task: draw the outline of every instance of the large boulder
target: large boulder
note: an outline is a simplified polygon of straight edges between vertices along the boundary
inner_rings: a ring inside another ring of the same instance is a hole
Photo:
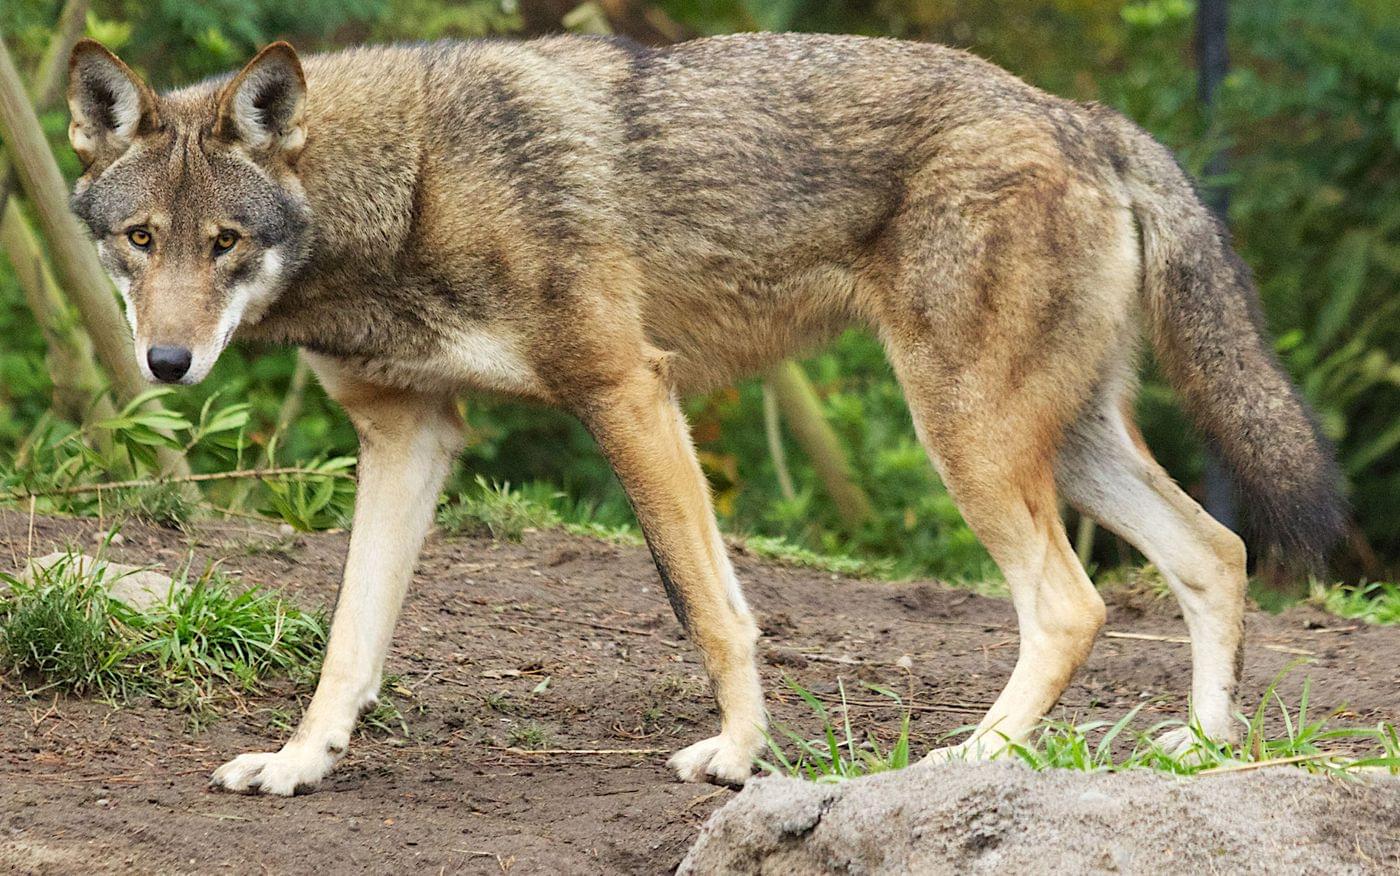
[[[1310,775],[1285,766],[1185,779],[1144,771],[1114,774],[1051,770],[1037,773],[1016,762],[922,765],[832,785],[772,777],[752,780],[738,796],[712,815],[678,872],[684,874],[799,874],[1134,873],[1400,873],[1400,779],[1374,775],[1349,781]]]

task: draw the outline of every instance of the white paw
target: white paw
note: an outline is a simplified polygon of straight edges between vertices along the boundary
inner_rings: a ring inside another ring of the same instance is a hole
[[[1216,745],[1239,743],[1239,735],[1235,727],[1227,724],[1225,729],[1213,732],[1211,729],[1197,730],[1189,726],[1180,726],[1164,732],[1157,736],[1154,741],[1157,746],[1176,757],[1198,757]]]
[[[211,777],[210,787],[242,793],[288,796],[313,790],[333,767],[339,755],[323,745],[318,750],[289,746],[278,752],[242,754],[218,768]]]
[[[922,758],[920,763],[930,765],[954,762],[968,762],[992,760],[1009,752],[1010,742],[1002,736],[991,739],[980,737],[965,741],[960,744],[933,749]]]
[[[684,782],[713,782],[736,786],[744,784],[751,774],[755,748],[737,743],[726,736],[720,735],[706,739],[685,748],[675,754],[669,759],[668,764]]]
[[[1194,731],[1189,726],[1180,726],[1162,733],[1153,740],[1154,744],[1170,754],[1178,756],[1186,753],[1197,745],[1198,739]]]

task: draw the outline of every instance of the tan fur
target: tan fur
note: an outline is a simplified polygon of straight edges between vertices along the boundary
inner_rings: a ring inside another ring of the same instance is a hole
[[[577,415],[597,439],[632,501],[677,615],[701,653],[721,712],[721,732],[671,759],[683,779],[745,780],[766,720],[753,656],[757,630],[733,574],[677,400],[795,355],[855,323],[878,332],[908,398],[917,432],[967,519],[1005,573],[1021,623],[1022,649],[1007,687],[961,752],[989,755],[1033,728],[1088,655],[1105,607],[1071,550],[1057,511],[1060,494],[1142,547],[1180,596],[1195,645],[1194,708],[1210,734],[1230,736],[1244,562],[1238,539],[1211,521],[1156,468],[1125,418],[1143,306],[1192,397],[1251,473],[1284,454],[1327,468],[1303,433],[1307,415],[1287,399],[1288,439],[1254,456],[1264,407],[1231,407],[1228,378],[1210,363],[1227,358],[1211,315],[1223,313],[1261,370],[1273,367],[1255,333],[1207,293],[1225,280],[1223,240],[1204,232],[1188,185],[1157,146],[1111,112],[1052,98],[973,56],[940,47],[846,37],[743,35],[654,50],[621,41],[577,38],[361,49],[300,59],[286,45],[271,46],[238,75],[156,97],[106,50],[86,42],[74,52],[74,144],[90,164],[73,197],[130,303],[139,343],[186,344],[218,354],[221,326],[236,322],[240,337],[302,346],[362,434],[361,479],[349,559],[322,678],[300,730],[280,753],[240,756],[214,774],[217,787],[285,793],[316,784],[344,751],[357,712],[373,698],[394,618],[459,432],[446,400],[462,390],[487,389],[558,406]],[[221,228],[241,231],[238,251],[210,256],[207,240]],[[157,236],[151,253],[132,253],[126,234],[139,221]],[[1250,403],[1280,393],[1272,370],[1248,385]],[[1188,357],[1195,336],[1207,365]]]

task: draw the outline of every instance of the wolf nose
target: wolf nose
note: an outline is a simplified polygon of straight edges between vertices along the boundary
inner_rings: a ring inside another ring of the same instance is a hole
[[[192,359],[191,351],[185,347],[167,346],[154,346],[149,349],[147,359],[150,370],[159,380],[169,383],[176,382],[186,374],[189,369]]]

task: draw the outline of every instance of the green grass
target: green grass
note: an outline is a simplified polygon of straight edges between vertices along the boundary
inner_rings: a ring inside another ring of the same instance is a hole
[[[1283,673],[1268,688],[1250,715],[1240,717],[1245,729],[1239,744],[1214,743],[1192,727],[1195,740],[1185,752],[1169,751],[1156,741],[1164,732],[1187,725],[1179,720],[1164,721],[1144,731],[1131,729],[1143,705],[1114,722],[1096,721],[1080,724],[1046,721],[1035,738],[1025,743],[1007,743],[998,756],[1015,757],[1035,770],[1056,769],[1102,772],[1148,769],[1184,776],[1274,765],[1290,765],[1312,772],[1347,776],[1368,768],[1400,775],[1400,735],[1394,725],[1384,723],[1369,727],[1337,726],[1338,711],[1319,717],[1309,713],[1310,684],[1305,680],[1299,703],[1291,708],[1276,691]],[[851,727],[844,686],[838,683],[843,707],[839,722],[811,692],[788,678],[787,685],[808,705],[822,728],[814,739],[780,724],[767,739],[771,759],[758,759],[758,765],[770,773],[823,782],[837,781],[904,767],[909,763],[909,709],[905,710],[896,740],[889,749],[881,749],[870,731],[860,738]],[[1283,730],[1270,733],[1265,724],[1274,714]],[[899,704],[899,696],[883,688],[870,688]],[[786,738],[792,753],[786,752],[777,737]]]
[[[882,748],[872,732],[859,739],[853,731],[846,702],[845,682],[837,681],[842,705],[842,715],[838,726],[823,703],[808,690],[788,677],[784,683],[805,702],[821,722],[822,732],[817,738],[809,738],[781,724],[775,724],[772,732],[766,734],[768,751],[773,760],[757,759],[758,766],[771,773],[803,778],[819,782],[833,782],[906,767],[910,762],[910,711],[905,709],[896,741],[887,749]],[[882,687],[866,685],[869,690],[892,699],[896,705],[903,705],[899,695]],[[778,736],[784,737],[794,750],[790,756],[778,741]]]
[[[757,535],[747,535],[740,539],[744,547],[755,555],[789,565],[811,568],[846,576],[885,579],[896,578],[895,562],[890,559],[866,559],[848,555],[819,553],[780,537]]]
[[[9,590],[0,599],[0,670],[39,676],[45,689],[56,688],[120,699],[144,694],[195,713],[211,708],[231,692],[253,692],[271,675],[299,673],[318,659],[326,637],[326,625],[320,614],[304,612],[275,595],[259,589],[239,587],[213,569],[192,579],[186,571],[185,588],[175,588],[167,599],[141,611],[109,596],[101,582],[102,560],[84,574],[72,555],[25,581],[0,573]]]
[[[1314,584],[1310,597],[1312,602],[1332,614],[1351,619],[1359,619],[1371,624],[1388,625],[1400,624],[1400,584],[1385,582],[1370,582],[1353,587],[1343,586],[1324,587]]]
[[[456,499],[439,506],[438,523],[449,532],[473,535],[488,535],[497,539],[519,542],[526,530],[558,527],[562,522],[558,513],[551,505],[511,488],[510,483],[488,483],[484,477],[476,476],[476,490],[459,494]]]
[[[511,728],[507,733],[506,742],[509,747],[531,750],[535,750],[547,747],[552,740],[552,736],[546,728],[534,721],[529,721]]]

